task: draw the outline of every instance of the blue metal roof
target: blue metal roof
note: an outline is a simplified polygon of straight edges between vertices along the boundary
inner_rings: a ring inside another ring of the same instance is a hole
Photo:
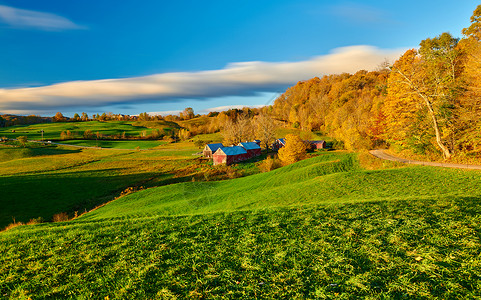
[[[213,144],[208,144],[206,145],[213,153],[219,149],[219,148],[224,147],[222,143],[211,143]]]
[[[223,152],[227,155],[234,155],[247,154],[246,150],[242,147],[238,146],[231,146],[229,147],[222,147],[217,151],[221,151]]]
[[[286,142],[285,139],[285,138],[281,138],[277,140],[282,143],[284,146]]]
[[[261,149],[259,145],[257,143],[253,142],[246,142],[242,143],[239,143],[238,146],[240,146],[246,149],[247,150]]]

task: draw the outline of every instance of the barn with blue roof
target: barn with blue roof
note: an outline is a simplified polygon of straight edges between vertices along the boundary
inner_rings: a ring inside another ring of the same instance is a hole
[[[279,138],[281,139],[277,139],[272,145],[272,149],[275,151],[277,151],[281,148],[285,146],[286,142],[285,138]]]
[[[244,148],[246,150],[249,157],[249,158],[261,155],[261,147],[255,142],[242,142],[244,143],[239,143],[238,146],[240,146]]]
[[[203,156],[206,158],[212,158],[214,153],[219,149],[219,148],[224,147],[222,143],[212,143],[210,144],[206,144],[203,151]]]
[[[213,164],[216,165],[225,163],[227,165],[245,160],[249,158],[247,152],[243,147],[239,146],[231,146],[229,147],[222,147],[217,150],[213,155]]]

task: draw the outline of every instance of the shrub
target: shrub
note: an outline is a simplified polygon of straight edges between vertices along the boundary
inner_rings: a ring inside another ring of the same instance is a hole
[[[31,225],[43,223],[44,221],[42,217],[37,217],[39,218],[33,218],[28,221],[30,222],[27,222],[27,225]]]
[[[59,222],[68,221],[69,217],[68,219],[68,214],[64,212],[63,212],[53,215],[53,222]]]
[[[276,158],[271,158],[269,155],[266,159],[259,164],[259,170],[264,173],[264,172],[268,172],[272,170],[276,169],[282,166],[281,162],[280,160]]]
[[[88,129],[84,131],[83,136],[86,139],[91,139],[93,136],[93,134],[91,130]]]
[[[13,222],[15,223],[11,223],[5,227],[2,231],[7,231],[13,228],[24,225],[24,223],[20,222]]]
[[[25,147],[28,139],[27,136],[20,136],[18,137],[17,138],[18,142],[24,147]]]
[[[75,134],[69,130],[65,131],[67,132],[63,131],[61,132],[60,137],[62,140],[73,139],[75,138]]]

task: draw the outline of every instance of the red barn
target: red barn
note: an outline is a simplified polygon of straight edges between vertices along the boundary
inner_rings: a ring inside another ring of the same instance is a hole
[[[223,144],[221,143],[214,143],[212,144],[206,144],[203,151],[203,156],[207,158],[211,158],[213,157],[213,153],[215,153],[219,148],[223,147]]]
[[[261,147],[255,142],[243,142],[245,143],[240,143],[237,145],[243,147],[246,151],[249,157],[249,158],[261,155]]]
[[[326,142],[322,140],[318,141],[312,141],[310,142],[312,146],[313,149],[325,149],[326,147]]]
[[[285,142],[285,138],[280,138],[282,139],[277,139],[272,145],[272,150],[277,151],[284,146],[285,146],[286,140]]]
[[[243,147],[237,146],[232,146],[230,147],[222,147],[217,150],[213,155],[213,164],[216,165],[225,163],[227,165],[245,160],[249,158],[247,152]]]

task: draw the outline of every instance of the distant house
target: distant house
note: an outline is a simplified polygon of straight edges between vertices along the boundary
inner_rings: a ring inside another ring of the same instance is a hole
[[[214,153],[219,149],[219,148],[224,147],[222,143],[214,143],[210,144],[206,144],[206,145],[203,150],[203,156],[206,158],[212,158]]]
[[[280,148],[284,147],[286,143],[285,138],[280,138],[282,139],[278,139],[272,144],[272,148],[274,151],[278,151]]]
[[[243,147],[246,151],[248,155],[249,158],[261,155],[261,147],[255,142],[243,142],[245,143],[240,143],[237,145]]]
[[[310,141],[310,143],[313,149],[325,149],[326,147],[326,142],[324,140],[321,140],[317,141]]]
[[[245,160],[249,158],[247,152],[243,147],[239,146],[232,146],[228,147],[222,147],[220,148],[212,155],[213,159],[213,164],[216,165],[225,163],[227,165]]]
[[[258,145],[260,146],[261,144],[261,140],[257,139],[256,139],[252,142],[254,142]]]

